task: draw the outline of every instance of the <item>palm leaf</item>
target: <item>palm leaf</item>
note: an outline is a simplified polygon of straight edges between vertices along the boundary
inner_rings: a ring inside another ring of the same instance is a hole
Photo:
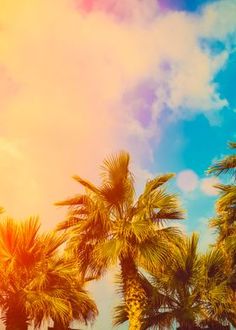
[[[236,142],[230,142],[228,143],[229,147],[229,148],[234,149],[236,148]]]
[[[74,179],[78,182],[84,187],[96,194],[99,194],[100,192],[98,188],[90,182],[89,181],[84,179],[77,175],[74,175],[73,178]]]
[[[233,176],[235,176],[236,172],[235,170],[236,168],[236,155],[231,155],[224,158],[224,159],[217,162],[208,169],[208,174],[214,174],[218,176],[219,175],[223,173],[227,174],[228,173],[232,175]]]
[[[114,308],[113,321],[113,326],[118,326],[128,321],[128,313],[127,313],[125,304],[120,304],[122,305],[117,306]]]
[[[19,239],[19,227],[13,219],[9,218],[8,218],[1,222],[0,223],[0,252],[1,258],[5,260],[5,261],[9,261],[15,256]]]
[[[79,194],[73,197],[74,198],[69,198],[63,201],[57,202],[54,204],[57,206],[76,206],[85,205],[89,205],[90,201],[91,200],[89,196],[84,194]]]
[[[58,234],[57,232],[53,231],[42,235],[41,236],[40,240],[42,245],[44,246],[44,252],[47,257],[49,257],[51,256],[66,242],[67,234]]]
[[[101,176],[103,181],[102,182],[102,186],[100,187],[100,191],[103,199],[112,207],[114,206],[121,212],[120,208],[121,204],[125,205],[126,204],[131,205],[133,201],[134,193],[133,179],[132,175],[129,170],[129,164],[130,158],[127,152],[122,151],[119,154],[113,155],[105,159],[103,163]]]
[[[144,192],[144,196],[149,194],[151,193],[158,188],[164,184],[172,178],[174,177],[174,175],[173,173],[169,173],[167,174],[161,175],[151,180],[147,181]]]
[[[108,157],[103,161],[103,165],[101,167],[102,171],[101,176],[103,178],[103,182],[106,183],[110,183],[115,186],[124,180],[126,180],[130,175],[129,169],[130,157],[128,153],[124,151],[121,151],[121,152],[115,155],[111,155]]]

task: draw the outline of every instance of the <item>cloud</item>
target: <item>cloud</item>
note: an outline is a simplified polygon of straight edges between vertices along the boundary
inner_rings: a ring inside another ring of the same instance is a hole
[[[236,42],[235,36],[236,30],[235,14],[236,8],[236,2],[233,0],[223,0],[217,1],[204,7],[201,22],[200,33],[206,37],[210,38],[214,38],[216,40],[226,41],[226,46],[231,47],[233,43],[235,46]]]
[[[76,173],[97,181],[97,166],[107,154],[122,149],[128,149],[137,165],[142,171],[153,159],[152,151],[163,132],[162,121],[167,117],[182,118],[200,112],[208,114],[227,106],[227,100],[219,94],[218,87],[214,81],[216,74],[226,65],[230,46],[229,39],[235,29],[235,25],[231,16],[234,6],[230,1],[220,1],[217,6],[209,6],[197,15],[170,11],[163,14],[153,2],[134,1],[120,2],[105,1],[91,2],[91,6],[85,12],[85,2],[82,7],[71,0],[24,0],[20,2],[0,0],[1,11],[0,16],[0,62],[1,72],[0,85],[4,92],[1,96],[1,110],[0,117],[2,128],[1,141],[8,141],[0,158],[1,163],[7,162],[7,168],[1,172],[1,205],[5,206],[15,216],[24,216],[30,213],[41,213],[44,223],[53,225],[57,221],[61,212],[55,210],[51,205],[54,201],[65,197],[78,190],[78,185],[73,183],[69,176]],[[208,46],[202,47],[199,39],[204,38],[219,38],[227,47],[218,54],[211,54]],[[221,31],[217,37],[218,23]],[[20,157],[11,158],[14,153]]]
[[[193,194],[186,196],[185,194],[185,198],[191,199],[195,199],[199,198],[201,193],[203,193],[208,196],[217,196],[218,194],[218,189],[214,187],[216,185],[220,183],[220,181],[217,177],[199,178],[197,174],[192,170],[191,169],[187,169],[182,171],[181,171],[177,174],[176,183],[178,188],[184,193],[191,193],[195,192],[195,194]]]
[[[157,15],[158,11],[158,2],[154,0],[149,0],[148,5],[144,1],[130,0],[123,2],[116,0],[77,0],[75,2],[77,8],[83,12],[87,13],[96,12],[104,12],[117,19],[120,20],[129,22],[130,20],[143,23],[149,21]]]
[[[199,179],[197,175],[193,170],[188,169],[182,171],[177,174],[176,182],[179,189],[186,193],[192,192],[193,191],[198,187]]]
[[[219,180],[217,177],[212,177],[210,178],[206,178],[202,179],[200,184],[200,188],[203,193],[207,195],[212,196],[218,195],[219,192],[217,188],[213,187],[221,182]]]

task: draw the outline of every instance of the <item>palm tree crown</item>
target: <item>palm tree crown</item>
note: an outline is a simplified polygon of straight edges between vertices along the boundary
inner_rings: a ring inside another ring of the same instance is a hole
[[[221,250],[214,248],[210,250],[205,254],[200,254],[197,250],[198,236],[194,233],[192,236],[184,239],[180,245],[176,246],[173,252],[173,259],[166,264],[159,265],[149,270],[149,277],[142,277],[143,286],[149,297],[149,301],[143,323],[142,329],[170,329],[177,323],[179,327],[177,329],[185,330],[210,329],[223,329],[225,325],[229,330],[229,324],[235,325],[236,319],[236,308],[231,290],[228,286],[227,280],[226,261]],[[115,317],[115,324],[117,325],[126,321],[128,317],[124,304],[117,307]],[[122,294],[124,295],[123,287],[121,287]]]
[[[22,222],[17,222],[9,217],[0,223],[0,293],[1,297],[0,302],[0,306],[3,312],[3,319],[7,330],[20,330],[27,329],[27,325],[30,321],[34,321],[35,327],[39,326],[45,320],[51,318],[55,321],[66,326],[74,317],[84,321],[90,318],[94,318],[97,313],[96,306],[83,289],[82,284],[76,277],[76,272],[71,262],[61,257],[58,250],[65,241],[65,236],[54,232],[43,234],[39,234],[40,224],[37,218],[30,218]]]

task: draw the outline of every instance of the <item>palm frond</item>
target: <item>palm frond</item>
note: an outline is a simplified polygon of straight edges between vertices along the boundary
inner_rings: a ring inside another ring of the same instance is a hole
[[[15,256],[19,239],[19,227],[17,223],[12,219],[11,218],[7,218],[0,222],[0,253],[1,259],[6,260],[4,261],[9,261]]]
[[[128,152],[121,152],[116,155],[112,155],[106,159],[105,159],[103,163],[101,176],[103,181],[102,180],[102,185],[100,188],[101,194],[104,200],[109,204],[111,208],[114,206],[121,212],[121,203],[123,206],[127,205],[131,205],[133,202],[134,194],[134,190],[133,177],[129,169],[129,164],[130,158]]]
[[[217,185],[217,188],[221,190],[221,193],[219,198],[216,204],[216,209],[218,213],[221,213],[223,211],[232,212],[236,212],[236,186],[232,185]]]
[[[90,198],[88,195],[83,194],[79,194],[73,197],[74,198],[69,198],[63,201],[57,202],[53,205],[60,206],[72,206],[87,205],[89,204],[91,199]]]
[[[62,234],[54,231],[52,231],[45,234],[41,235],[40,242],[41,240],[41,243],[44,247],[44,252],[47,257],[49,257],[51,256],[65,243],[67,238],[67,234],[66,233]]]
[[[159,211],[153,215],[153,221],[160,223],[161,222],[165,222],[169,220],[182,220],[185,218],[185,214],[184,211],[176,209],[171,210],[165,210],[165,208],[163,208],[163,209]]]
[[[100,192],[98,188],[90,182],[89,181],[84,179],[77,175],[74,175],[73,178],[75,180],[81,184],[82,186],[90,191],[91,191],[96,194],[99,194]]]
[[[230,253],[228,254],[233,256],[236,255],[236,229],[233,234],[226,237],[225,240],[224,244],[227,252]]]
[[[236,142],[230,142],[228,143],[229,147],[229,148],[234,149],[236,148]]]
[[[118,326],[128,321],[128,313],[127,313],[125,304],[120,304],[114,308],[113,319],[113,326]]]
[[[127,227],[129,227],[125,230],[127,231],[126,238],[129,235],[136,238],[138,242],[142,243],[141,242],[148,239],[149,237],[153,237],[155,234],[155,228],[152,223],[150,224],[148,220],[140,216],[137,216],[133,217],[131,222],[127,223]],[[128,231],[129,229],[129,233]]]
[[[79,219],[76,217],[68,217],[68,218],[62,221],[56,226],[56,230],[58,231],[70,229],[75,226],[79,224],[78,223]]]
[[[148,239],[143,241],[139,244],[139,248],[138,263],[143,267],[148,270],[153,268],[158,265],[165,264],[170,256],[170,247],[169,243],[162,239],[158,239],[154,236],[151,240],[150,236]]]
[[[19,228],[20,232],[19,234],[22,240],[22,242],[23,244],[32,245],[36,238],[39,232],[40,227],[40,223],[38,217],[31,217],[19,223]]]
[[[219,278],[218,282],[222,280],[223,277],[224,279],[224,273],[226,268],[226,264],[224,256],[222,252],[219,248],[211,248],[202,258],[202,260],[204,264],[204,269],[205,267],[207,277],[210,279],[214,278],[215,280]]]
[[[122,252],[125,253],[125,250],[129,250],[127,249],[129,248],[126,249],[125,246],[121,240],[113,238],[109,240],[105,240],[98,245],[94,250],[94,255],[95,263],[99,265],[105,265],[106,269],[109,266],[116,264],[116,263]]]
[[[167,311],[163,310],[164,311],[155,311],[152,313],[154,314],[149,316],[144,319],[144,323],[142,327],[142,330],[153,329],[153,330],[157,330],[174,329],[173,324],[176,318],[175,314],[171,311]]]
[[[217,175],[217,176],[222,174],[223,173],[228,173],[232,175],[233,177],[236,173],[236,155],[230,155],[221,160],[217,162],[208,169],[208,174],[213,174]]]
[[[172,173],[169,173],[165,174],[158,176],[155,178],[151,180],[148,180],[145,187],[144,194],[142,195],[148,195],[158,188],[164,184],[172,178],[174,177],[174,174]]]
[[[167,227],[158,227],[158,228],[155,233],[156,235],[157,240],[161,240],[168,243],[169,244],[173,244],[177,247],[178,245],[183,243],[184,236],[180,228],[178,227],[173,226],[169,226]]]
[[[55,290],[53,295],[43,292],[38,293],[37,291],[35,292],[31,291],[27,293],[27,302],[26,307],[27,311],[31,318],[35,320],[37,327],[41,324],[42,320],[51,318],[56,321],[60,321],[62,324],[67,325],[72,319],[72,311],[70,303],[67,300],[65,295],[61,297],[62,292],[59,289],[56,293]]]
[[[102,165],[101,168],[102,169],[101,176],[105,184],[106,183],[108,182],[115,186],[121,182],[122,181],[127,179],[130,175],[129,169],[130,157],[128,153],[122,150],[119,154],[111,155],[104,160]]]

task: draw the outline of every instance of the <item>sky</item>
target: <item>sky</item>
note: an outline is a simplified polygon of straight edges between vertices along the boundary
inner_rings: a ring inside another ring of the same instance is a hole
[[[219,179],[207,176],[206,171],[209,165],[230,152],[227,148],[227,141],[236,140],[236,94],[234,81],[236,72],[236,0],[158,0],[49,0],[0,0],[0,169],[0,205],[4,207],[8,215],[21,219],[33,215],[39,215],[44,229],[53,228],[64,216],[64,210],[55,207],[53,203],[79,192],[78,184],[70,178],[76,174],[98,183],[99,165],[106,156],[124,149],[130,152],[138,192],[140,192],[146,180],[159,173],[173,172],[177,175],[170,188],[178,193],[187,212],[183,227],[186,232],[198,231],[201,235],[200,247],[203,251],[214,238],[206,223],[214,213],[214,203],[218,193],[213,187]],[[106,278],[91,288],[99,304],[101,315],[92,329],[111,329],[111,320],[107,317],[115,299],[111,273]]]

